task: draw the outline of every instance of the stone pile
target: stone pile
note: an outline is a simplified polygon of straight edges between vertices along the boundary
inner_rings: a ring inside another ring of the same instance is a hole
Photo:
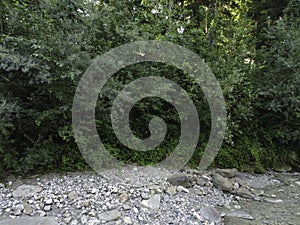
[[[133,184],[125,179],[116,181],[105,178],[94,173],[75,173],[63,176],[57,175],[52,175],[26,180],[9,181],[4,184],[0,184],[0,225],[20,224],[25,221],[27,225],[40,224],[51,225],[56,224],[67,225],[126,224],[181,224],[220,225],[225,223],[228,218],[237,218],[242,219],[244,224],[250,223],[256,219],[245,210],[241,209],[241,203],[245,200],[278,204],[283,201],[275,195],[268,196],[263,189],[273,185],[284,185],[279,181],[266,175],[258,176],[253,176],[249,174],[240,173],[235,169],[221,169],[201,172],[193,169],[186,169],[163,180],[160,176],[147,181]],[[138,178],[143,175],[134,174],[134,169],[123,172],[130,177]],[[151,168],[150,171],[159,175],[155,168]],[[295,185],[300,185],[300,179],[295,181]]]

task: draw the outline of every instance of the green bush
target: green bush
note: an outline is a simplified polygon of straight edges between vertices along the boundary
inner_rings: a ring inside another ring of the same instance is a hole
[[[263,28],[259,27],[259,35],[256,34],[256,21],[248,15],[250,10],[259,10],[247,1],[223,1],[211,2],[179,1],[103,1],[95,2],[74,0],[70,1],[15,1],[3,0],[0,4],[0,129],[0,172],[28,173],[52,170],[73,170],[88,168],[77,147],[73,136],[71,112],[73,98],[78,82],[94,57],[123,44],[139,40],[149,40],[168,41],[184,46],[199,55],[210,67],[221,84],[226,102],[228,119],[226,136],[221,150],[213,165],[220,167],[236,167],[240,169],[262,172],[279,164],[288,164],[299,169],[299,96],[300,70],[299,1],[291,0],[282,17],[270,24],[266,32],[262,33]],[[150,152],[137,152],[124,147],[116,138],[111,127],[110,114],[112,103],[120,90],[131,81],[144,76],[163,76],[176,82],[189,93],[197,108],[200,118],[201,130],[198,147],[191,161],[191,165],[198,165],[208,140],[210,129],[210,110],[202,91],[186,74],[176,68],[161,63],[148,63],[136,64],[118,71],[105,86],[104,91],[98,100],[96,108],[96,123],[99,134],[106,147],[117,158],[127,163],[150,164],[160,161],[172,153],[180,135],[180,122],[175,109],[163,100],[154,98],[142,100],[136,104],[130,115],[130,127],[138,137],[144,138],[149,135],[148,124],[151,118],[156,115],[164,118],[168,126],[167,137],[158,148]]]

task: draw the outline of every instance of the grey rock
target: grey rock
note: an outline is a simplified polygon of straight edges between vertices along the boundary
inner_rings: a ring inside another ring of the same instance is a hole
[[[202,219],[202,218],[197,212],[193,212],[193,214],[192,214],[197,220],[201,221]]]
[[[74,191],[73,191],[68,194],[68,198],[71,200],[76,200],[74,199],[78,198],[78,193]]]
[[[123,209],[126,210],[130,210],[132,207],[131,206],[127,204],[123,204]]]
[[[23,204],[19,204],[17,205],[16,205],[14,210],[12,214],[16,216],[17,216],[21,215],[24,208]]]
[[[252,189],[251,191],[255,196],[260,197],[258,196],[262,196],[266,193],[262,190]]]
[[[124,224],[132,224],[132,222],[131,218],[127,216],[127,217],[124,218]]]
[[[241,197],[247,198],[251,198],[255,196],[247,189],[243,188],[237,188],[239,189],[235,190],[235,194],[236,194]]]
[[[0,221],[0,225],[25,225],[23,224],[30,225],[57,225],[57,223],[53,217],[47,217],[43,218],[39,217],[31,217],[27,218],[21,217],[23,218],[12,219],[8,219],[2,220]]]
[[[120,194],[119,198],[121,203],[123,203],[127,201],[129,199],[128,194],[124,193],[123,193],[121,194]]]
[[[202,208],[200,211],[200,215],[205,219],[211,222],[218,223],[220,223],[222,219],[221,216],[214,207],[208,206],[209,207]]]
[[[239,183],[235,182],[233,182],[233,189],[236,190],[240,187]]]
[[[88,200],[84,200],[86,201],[81,202],[80,206],[83,207],[88,207],[90,205],[90,201]]]
[[[234,183],[238,183],[240,186],[246,186],[247,185],[246,181],[245,181],[238,177],[235,177],[230,180]]]
[[[187,172],[191,174],[200,175],[202,174],[202,171],[195,169],[186,169]]]
[[[277,182],[266,175],[256,175],[256,176],[244,173],[239,173],[238,177],[242,180],[245,184],[246,185],[252,188],[261,189],[267,188],[268,186],[275,185],[273,184]]]
[[[24,207],[24,205],[22,204],[18,204],[17,206],[16,204],[15,210],[18,211],[23,211]]]
[[[177,192],[176,191],[176,187],[175,186],[171,186],[167,188],[166,192],[171,196],[176,194]]]
[[[144,200],[140,203],[144,206],[150,209],[154,209],[155,210],[159,209],[160,205],[161,196],[159,194],[155,194],[155,195],[151,197],[151,198],[147,200]]]
[[[169,182],[174,185],[179,186],[185,186],[185,187],[189,186],[193,178],[194,177],[190,174],[176,174],[171,176],[166,180]]]
[[[150,198],[150,194],[148,193],[142,192],[141,195],[142,198],[145,199],[149,199]]]
[[[5,211],[6,212],[8,213],[11,212],[11,208],[6,208]]]
[[[162,191],[161,186],[157,185],[152,185],[149,187],[152,191],[153,190],[156,192],[161,193]]]
[[[234,205],[234,208],[237,209],[241,209],[241,206],[239,205]]]
[[[215,174],[212,181],[215,187],[223,191],[225,191],[229,192],[233,190],[233,185],[229,180],[228,178],[224,178],[224,177],[218,174]]]
[[[186,188],[182,186],[178,186],[177,189],[180,193],[181,192],[189,193],[189,190]]]
[[[235,168],[231,168],[233,169],[217,169],[216,172],[222,176],[225,177],[229,178],[233,178],[233,177],[237,176],[238,172],[239,171]]]
[[[14,198],[21,197],[31,197],[36,194],[42,191],[42,188],[38,186],[30,185],[23,185],[19,186],[16,190],[14,190],[12,194]]]
[[[26,203],[24,203],[24,208],[23,213],[27,215],[28,215],[32,214],[33,210],[31,205]]]
[[[205,186],[206,184],[206,182],[203,178],[199,177],[196,179],[196,184],[200,186]]]
[[[12,215],[16,216],[20,216],[22,213],[22,211],[17,210],[13,212]]]
[[[227,216],[231,217],[235,217],[245,219],[252,220],[254,219],[251,215],[244,211],[238,210],[236,211],[234,211],[227,214]]]
[[[11,185],[12,188],[15,189],[16,189],[20,186],[24,184],[24,182],[20,179],[19,178],[15,180]]]
[[[91,193],[93,194],[97,193],[98,189],[94,187],[94,188],[91,189]]]
[[[66,218],[69,217],[71,217],[71,213],[67,212],[62,215]]]
[[[253,199],[256,201],[261,201],[261,197],[255,196]]]
[[[45,203],[49,205],[53,203],[53,201],[50,197],[50,199],[46,199],[45,202]]]
[[[145,219],[143,217],[139,215],[138,217],[139,221],[143,221]]]
[[[194,190],[194,193],[197,195],[204,195],[203,191],[202,191],[198,189]]]
[[[290,166],[280,166],[273,168],[274,171],[279,172],[288,172],[292,170],[292,167]]]
[[[281,203],[284,201],[281,199],[274,199],[266,198],[264,199],[266,202],[273,203]]]
[[[47,215],[45,211],[41,210],[39,210],[38,213],[39,213],[41,217],[43,217]]]
[[[133,210],[133,212],[137,214],[138,212],[139,214],[139,209],[135,207],[131,210]]]
[[[13,193],[8,193],[6,197],[9,198],[13,197],[12,194]]]
[[[51,210],[51,206],[49,205],[48,205],[44,207],[44,211],[46,211],[46,212]]]
[[[63,221],[68,224],[69,223],[71,222],[72,218],[73,217],[67,217],[63,218]]]
[[[98,215],[98,216],[100,220],[109,221],[113,221],[119,219],[121,217],[121,213],[117,210],[109,210],[111,211],[104,212]]]
[[[70,224],[71,225],[78,225],[79,223],[77,219],[73,219]]]

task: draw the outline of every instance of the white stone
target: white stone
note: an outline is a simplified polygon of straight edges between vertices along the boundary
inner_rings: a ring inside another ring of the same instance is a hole
[[[151,197],[151,198],[147,200],[144,200],[140,203],[144,206],[150,209],[154,209],[155,210],[159,209],[160,205],[160,200],[161,198],[159,194],[155,194],[155,195]]]
[[[51,206],[49,205],[48,205],[44,207],[44,211],[50,211],[51,210]]]
[[[41,217],[43,217],[47,215],[45,211],[41,210],[39,210],[38,213],[39,213]]]
[[[11,210],[11,208],[7,208],[6,207],[5,212],[9,213]]]
[[[131,218],[127,216],[127,217],[124,218],[124,223],[127,224],[132,224],[132,222]]]
[[[137,214],[139,212],[138,208],[135,207],[131,210],[133,210],[133,212]]]
[[[189,190],[186,188],[182,186],[178,186],[177,189],[180,193],[181,192],[189,193]]]
[[[193,216],[198,220],[199,220],[199,221],[203,219],[197,212],[193,212]]]
[[[281,199],[272,199],[266,198],[265,201],[271,203],[281,203],[284,201]]]
[[[241,209],[241,206],[239,205],[234,205],[234,208],[237,209]]]
[[[96,188],[92,188],[91,193],[93,194],[97,193],[97,189]]]
[[[53,203],[53,200],[51,199],[47,199],[46,198],[45,203],[49,205]]]

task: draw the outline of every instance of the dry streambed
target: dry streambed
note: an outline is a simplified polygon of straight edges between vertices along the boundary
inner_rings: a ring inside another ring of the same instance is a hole
[[[57,224],[83,225],[110,224],[207,224],[213,225],[222,224],[238,225],[243,224],[267,224],[271,225],[284,224],[300,225],[300,173],[279,173],[271,172],[261,175],[253,175],[239,172],[235,169],[224,169],[202,172],[190,169],[186,169],[168,178],[162,178],[162,170],[154,168],[133,167],[104,173],[100,176],[93,172],[77,173],[70,173],[63,175],[54,174],[26,179],[18,179],[12,178],[6,182],[0,184],[0,225],[25,224],[31,225],[36,224],[52,225]]]

